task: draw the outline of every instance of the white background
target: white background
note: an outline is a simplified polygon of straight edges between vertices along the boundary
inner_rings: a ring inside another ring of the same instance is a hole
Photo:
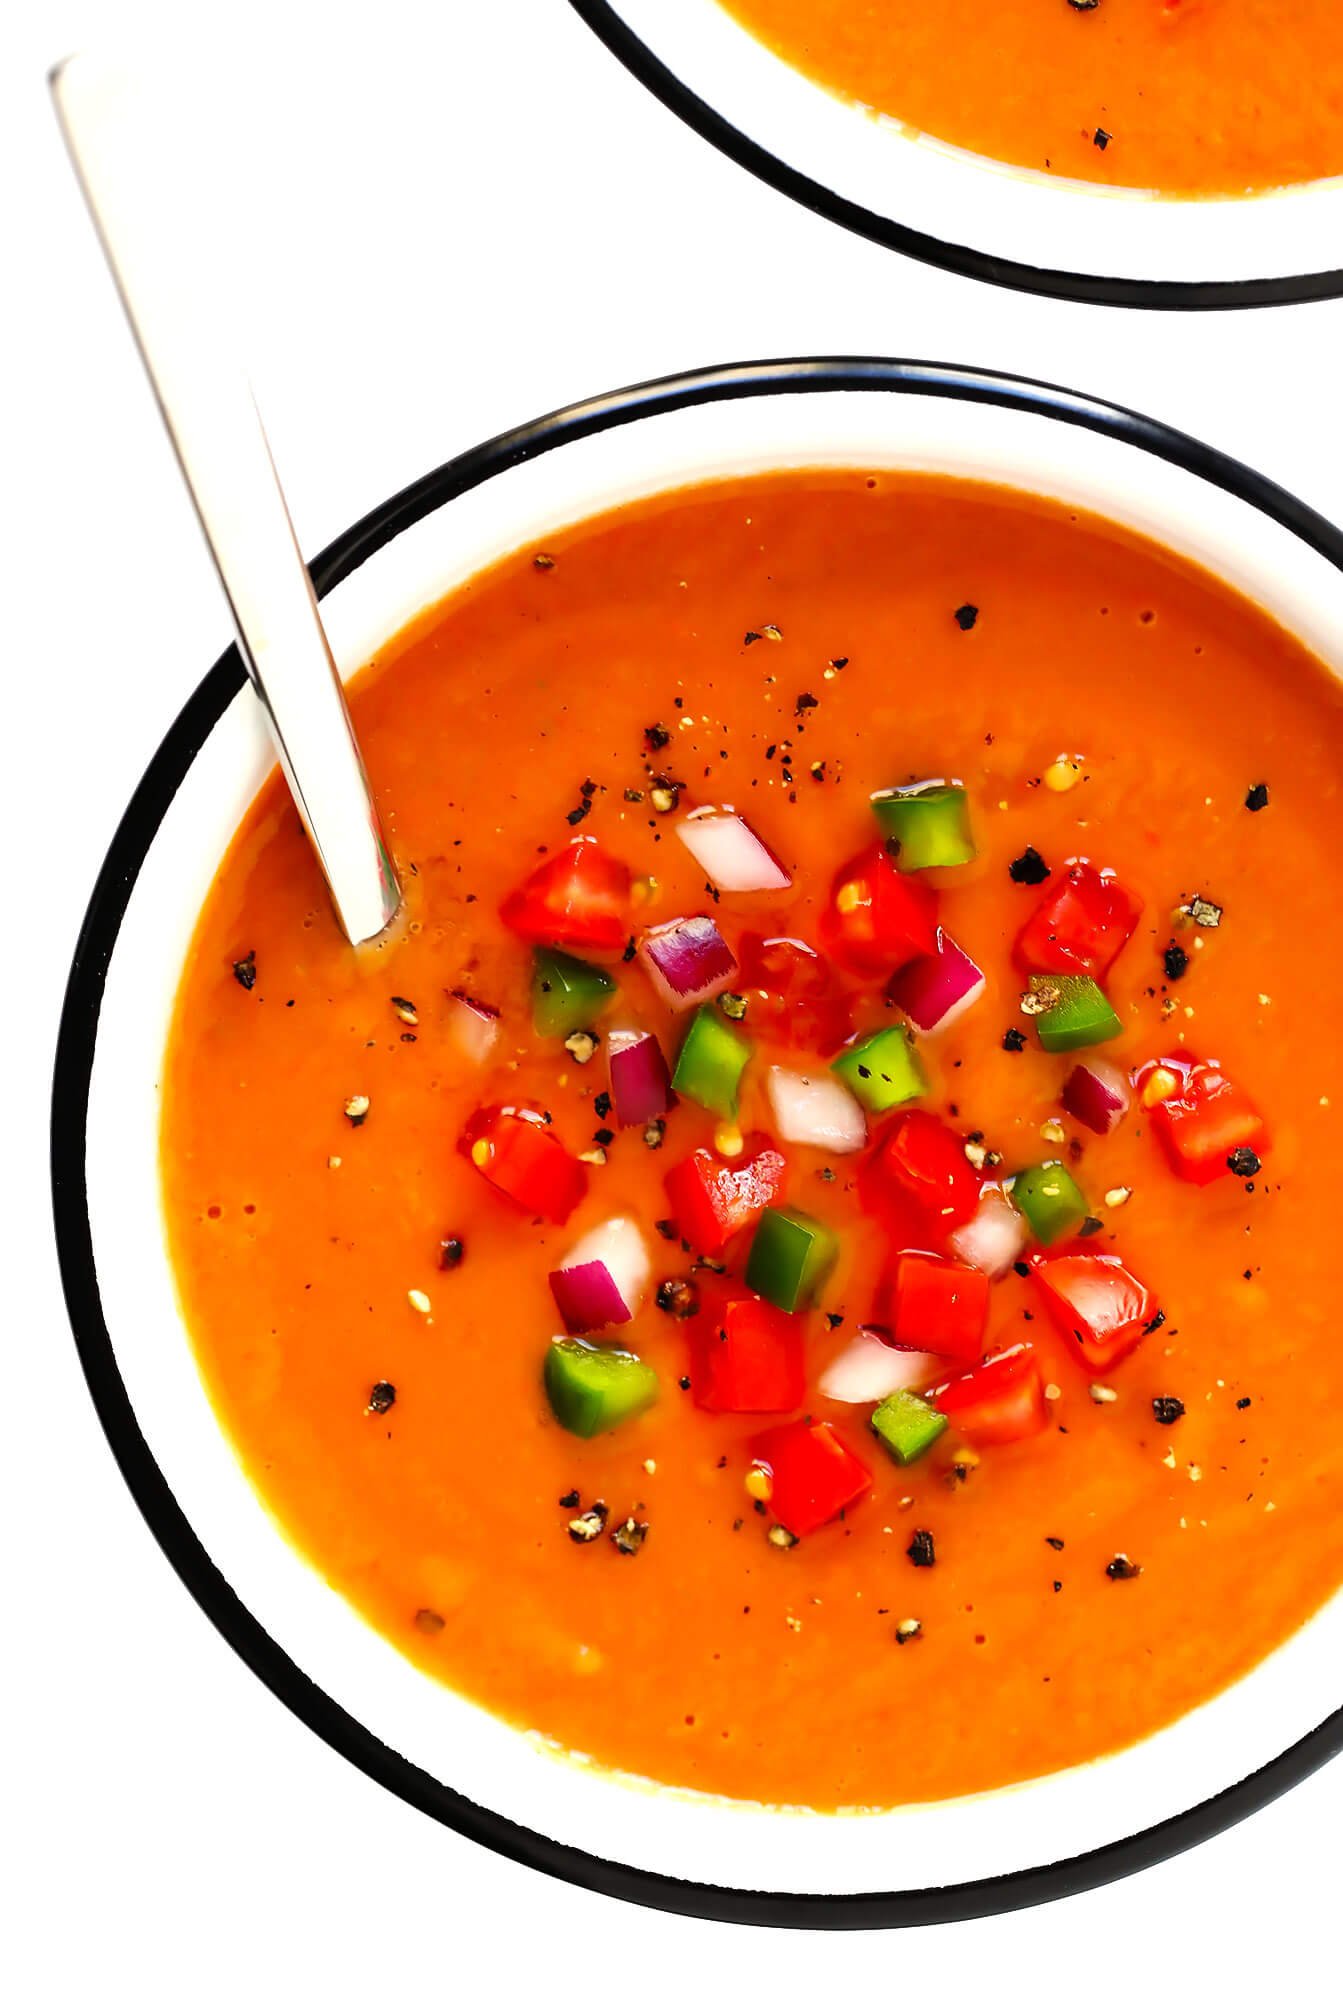
[[[1333,1998],[1340,1771],[1336,1764],[1236,1831],[1123,1885],[1006,1919],[918,1932],[821,1937],[688,1923],[571,1890],[469,1847],[364,1779],[293,1720],[234,1659],[172,1575],[129,1500],[95,1422],[65,1325],[49,1225],[44,1128],[59,993],[88,890],[121,808],[173,713],[226,639],[224,613],[61,153],[45,100],[44,69],[70,48],[136,31],[166,40],[203,6],[33,0],[0,28],[0,182],[6,250],[0,326],[6,742],[4,1168],[3,1723],[0,1999],[17,2010],[444,2007],[812,2009],[848,1998],[1103,2010]],[[194,48],[235,144],[232,195],[252,368],[305,550],[312,552],[389,491],[493,430],[577,396],[692,364],[825,351],[901,353],[1022,371],[1136,405],[1238,453],[1335,518],[1343,517],[1342,303],[1237,316],[1176,318],[1040,303],[912,266],[794,208],[717,156],[639,89],[559,0],[388,0],[358,9],[234,0]]]

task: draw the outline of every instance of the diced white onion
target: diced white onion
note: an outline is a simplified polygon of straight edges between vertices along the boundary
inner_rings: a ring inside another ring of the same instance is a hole
[[[777,858],[732,806],[699,808],[676,825],[677,834],[713,884],[722,892],[745,893],[782,890],[791,886],[791,879]]]
[[[788,1143],[811,1145],[839,1154],[859,1152],[867,1142],[866,1119],[862,1108],[845,1086],[823,1069],[807,1075],[776,1065],[768,1071],[767,1090],[777,1132]]]
[[[951,1252],[962,1263],[996,1280],[1006,1274],[1026,1246],[1028,1234],[1026,1222],[1000,1185],[990,1184],[982,1189],[979,1207],[974,1217],[951,1233],[948,1242]]]
[[[819,1390],[827,1399],[848,1404],[875,1404],[895,1391],[928,1388],[946,1375],[947,1361],[929,1353],[897,1350],[872,1329],[859,1329],[851,1342],[836,1356],[819,1378]]]

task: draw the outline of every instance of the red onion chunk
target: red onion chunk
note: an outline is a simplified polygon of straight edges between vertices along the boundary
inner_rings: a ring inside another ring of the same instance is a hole
[[[819,1388],[822,1395],[835,1402],[851,1404],[874,1404],[898,1390],[925,1390],[947,1375],[947,1360],[929,1353],[900,1350],[891,1345],[879,1331],[863,1327],[820,1375]]]
[[[667,1065],[656,1038],[649,1032],[631,1028],[617,1028],[609,1031],[607,1037],[608,1079],[616,1120],[621,1127],[644,1125],[666,1113],[673,1102]]]
[[[916,958],[901,969],[893,980],[888,995],[923,1035],[941,1033],[982,996],[986,982],[980,969],[943,928],[937,927],[935,953]]]
[[[1104,1060],[1097,1059],[1078,1064],[1069,1075],[1062,1092],[1062,1104],[1071,1116],[1098,1134],[1107,1135],[1117,1128],[1130,1109],[1131,1093],[1127,1078],[1119,1069]]]
[[[714,886],[724,893],[746,893],[783,890],[791,886],[791,878],[777,858],[732,806],[698,808],[676,826],[677,834]]]
[[[660,997],[669,1007],[681,1009],[697,1006],[728,986],[739,970],[736,960],[711,917],[695,916],[657,925],[643,932],[638,953]]]
[[[838,1155],[859,1152],[867,1142],[866,1118],[862,1108],[846,1087],[821,1067],[813,1073],[796,1072],[777,1065],[770,1068],[766,1088],[778,1133],[788,1143],[814,1146]]]
[[[993,1279],[1003,1278],[1020,1256],[1028,1241],[1028,1229],[1025,1219],[1012,1203],[1004,1189],[999,1184],[987,1184],[981,1191],[980,1203],[975,1216],[952,1232],[948,1240],[948,1248],[956,1259]]]
[[[651,1268],[643,1238],[636,1224],[628,1218],[612,1218],[585,1234],[572,1249],[560,1268],[550,1273],[549,1282],[563,1323],[576,1334],[630,1321],[646,1295]]]
[[[499,1036],[499,1017],[497,1011],[473,999],[462,991],[452,991],[447,998],[448,1030],[451,1039],[465,1059],[477,1066],[482,1066],[491,1054]]]

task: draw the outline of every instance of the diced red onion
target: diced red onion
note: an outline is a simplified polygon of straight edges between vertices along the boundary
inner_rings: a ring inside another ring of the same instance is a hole
[[[949,1249],[960,1262],[996,1279],[1003,1277],[1023,1251],[1028,1240],[1027,1223],[999,1184],[988,1184],[982,1188],[979,1206],[975,1216],[952,1232],[948,1240]]]
[[[610,1029],[607,1034],[607,1054],[610,1092],[617,1122],[622,1127],[646,1124],[667,1112],[672,1101],[668,1068],[656,1038],[646,1031],[628,1027]]]
[[[1130,1109],[1131,1094],[1127,1076],[1112,1064],[1100,1059],[1080,1063],[1073,1069],[1063,1088],[1062,1103],[1069,1114],[1100,1135],[1107,1135],[1119,1125]]]
[[[669,1007],[681,1009],[696,1006],[725,988],[738,972],[737,962],[711,917],[697,915],[654,926],[644,932],[638,946],[640,956],[660,997]]]
[[[732,806],[698,808],[676,826],[677,834],[715,887],[724,892],[745,893],[782,890],[791,886],[791,878],[777,858]]]
[[[904,966],[892,981],[890,997],[922,1034],[930,1035],[942,1032],[982,996],[986,984],[982,971],[940,926],[936,932],[937,948],[933,954],[921,956]]]
[[[460,990],[448,994],[448,1030],[451,1039],[465,1059],[477,1066],[483,1065],[493,1050],[499,1036],[499,1017],[497,1011],[472,998]]]
[[[632,1219],[613,1218],[595,1227],[576,1243],[559,1268],[550,1274],[549,1281],[562,1320],[571,1331],[580,1333],[630,1321],[638,1310],[647,1289],[651,1268],[643,1237]]]
[[[839,1155],[860,1151],[867,1142],[866,1118],[862,1108],[845,1086],[824,1070],[806,1074],[775,1065],[768,1072],[767,1091],[778,1134],[787,1142],[815,1146]]]
[[[873,1404],[899,1390],[926,1389],[947,1374],[947,1361],[933,1354],[895,1349],[878,1330],[860,1328],[852,1341],[835,1357],[819,1378],[819,1391],[828,1399],[847,1404]]]

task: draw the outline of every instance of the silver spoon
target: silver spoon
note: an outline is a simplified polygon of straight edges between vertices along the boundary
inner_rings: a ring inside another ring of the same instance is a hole
[[[180,157],[150,143],[145,104],[118,74],[91,58],[77,54],[58,67],[49,81],[63,135],[232,613],[240,650],[266,714],[289,787],[326,879],[340,924],[354,946],[379,935],[397,914],[401,898],[321,617],[249,384],[216,335],[216,297],[200,277],[193,287],[189,240],[199,235],[196,207],[182,196]]]

